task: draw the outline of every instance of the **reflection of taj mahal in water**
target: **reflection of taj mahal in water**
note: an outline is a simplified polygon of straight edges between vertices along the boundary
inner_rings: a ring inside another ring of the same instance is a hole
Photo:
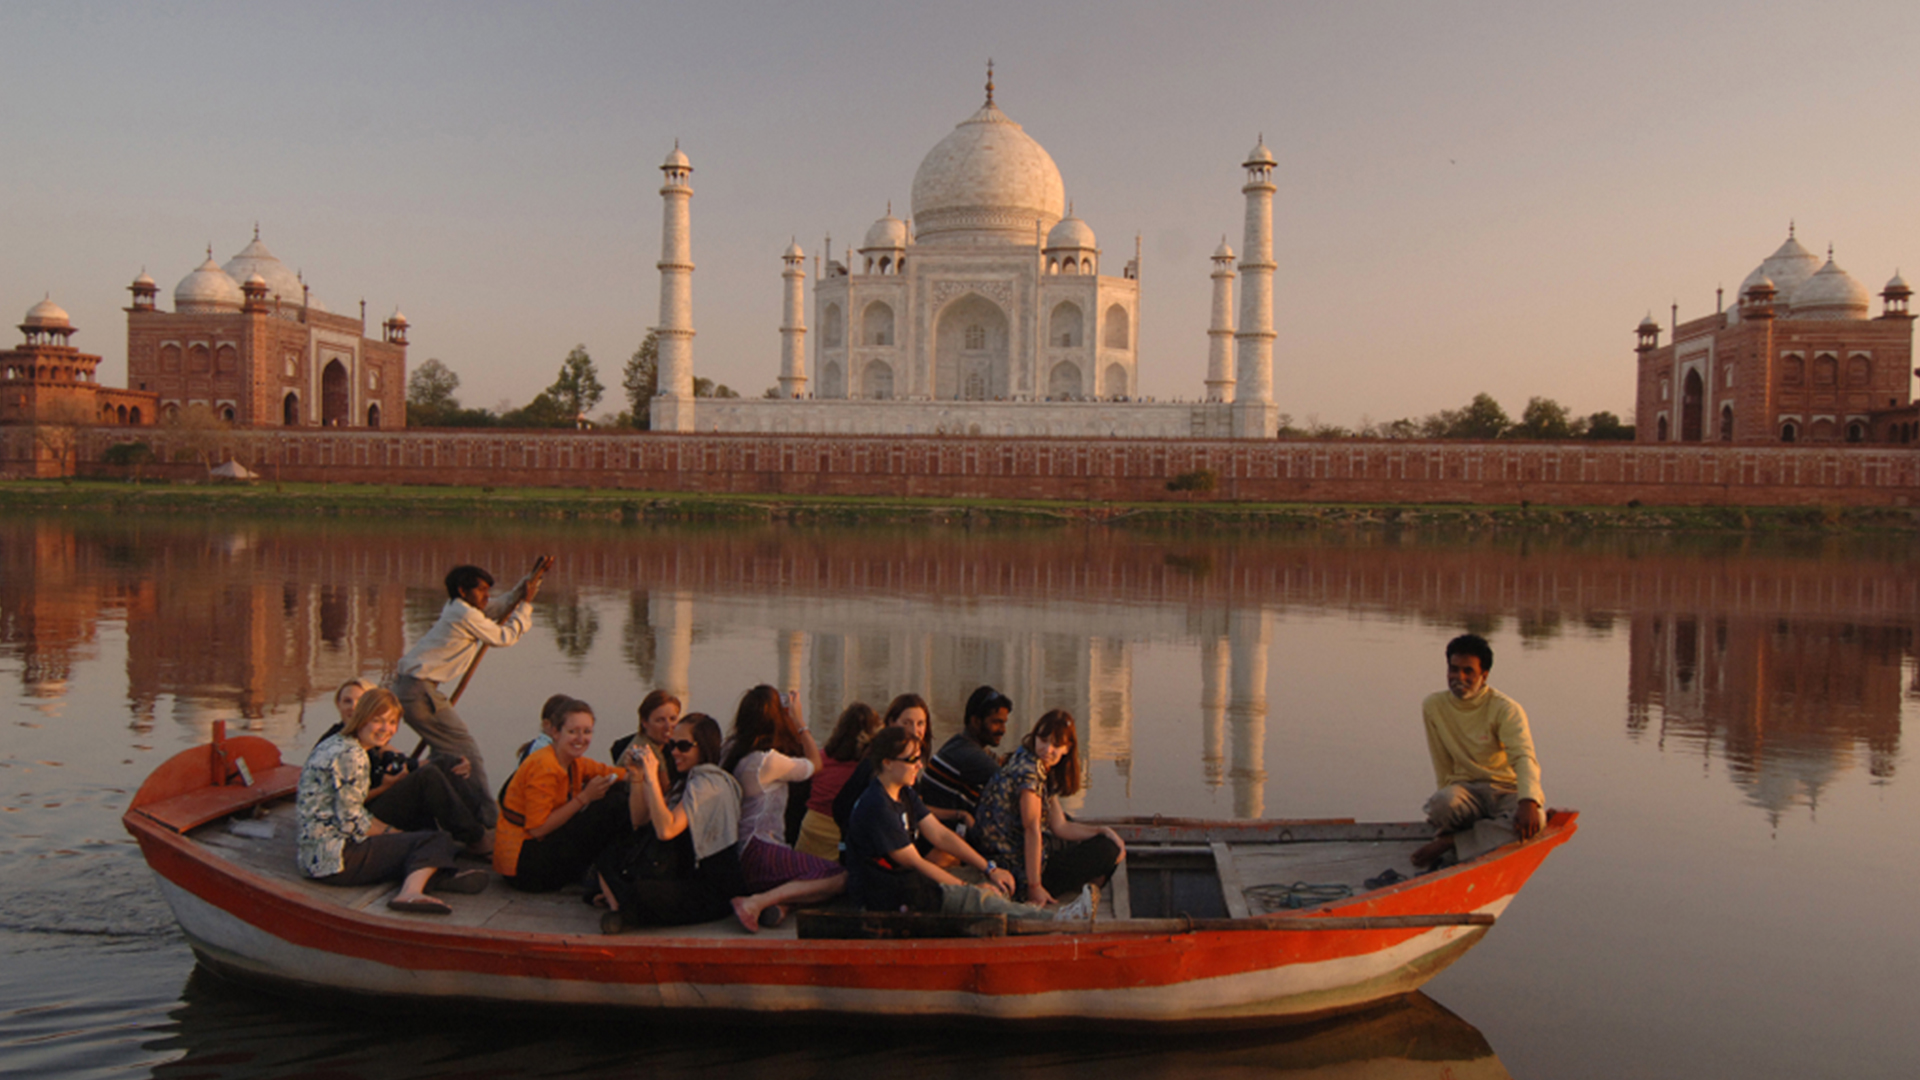
[[[1014,700],[1016,725],[1000,750],[1009,751],[1028,724],[1050,709],[1066,708],[1077,720],[1086,761],[1111,761],[1122,778],[1130,777],[1133,742],[1135,674],[1131,641],[1143,638],[1199,640],[1203,697],[1199,704],[1205,778],[1208,786],[1232,785],[1236,816],[1257,818],[1264,813],[1266,692],[1273,613],[1262,609],[1198,610],[1175,606],[1146,609],[1102,603],[949,605],[932,613],[916,605],[876,605],[862,598],[823,602],[816,597],[736,596],[699,600],[687,590],[650,594],[646,613],[653,640],[649,682],[690,700],[695,627],[765,628],[808,624],[811,630],[776,630],[777,686],[799,690],[811,709],[807,724],[824,737],[844,703],[860,700],[882,710],[895,693],[914,692],[927,699],[936,719],[936,742],[959,727],[961,704],[977,685],[991,684]],[[1132,639],[1089,633],[1091,627],[1120,625],[1122,618]]]

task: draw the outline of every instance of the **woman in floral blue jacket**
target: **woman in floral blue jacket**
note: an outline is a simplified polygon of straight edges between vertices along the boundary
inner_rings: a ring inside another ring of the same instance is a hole
[[[431,885],[440,891],[475,892],[486,887],[486,872],[478,869],[453,872],[456,846],[451,836],[440,830],[400,832],[373,816],[364,806],[371,780],[368,750],[384,748],[398,728],[402,712],[396,698],[383,688],[366,691],[339,732],[324,739],[311,753],[301,773],[296,802],[298,825],[297,862],[302,873],[316,882],[351,886],[401,879],[401,889],[387,904],[394,910],[446,915],[451,909],[442,901],[424,894]]]

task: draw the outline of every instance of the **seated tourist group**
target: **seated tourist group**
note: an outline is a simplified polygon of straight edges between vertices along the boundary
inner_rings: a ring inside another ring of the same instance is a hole
[[[1044,712],[1010,752],[1001,754],[1015,704],[991,686],[978,687],[964,704],[962,729],[934,751],[928,744],[930,709],[918,694],[900,694],[881,713],[862,701],[845,705],[822,748],[807,729],[797,694],[758,684],[741,695],[728,727],[657,688],[640,700],[635,730],[614,741],[605,762],[591,753],[598,716],[592,704],[561,693],[548,698],[510,776],[493,791],[477,746],[440,684],[469,670],[486,647],[510,647],[527,628],[542,566],[490,609],[492,578],[477,567],[461,566],[447,576],[448,602],[437,624],[399,661],[392,691],[355,679],[335,693],[341,722],[324,735],[305,763],[297,793],[299,869],[316,882],[345,885],[400,882],[387,906],[407,913],[448,914],[436,892],[475,893],[490,886],[486,861],[510,889],[538,893],[577,887],[601,911],[602,932],[735,919],[747,933],[779,925],[793,908],[844,901],[866,911],[1089,919],[1126,848],[1114,830],[1073,820],[1060,803],[1078,792],[1082,771],[1075,718],[1063,708]],[[1517,801],[1506,759],[1461,771],[1441,761],[1459,741],[1439,737],[1462,702],[1483,705],[1492,653],[1472,635],[1449,643],[1450,691],[1425,706],[1442,792],[1428,809],[1440,837],[1418,857],[1439,863],[1474,817],[1502,818],[1530,836],[1540,799],[1524,711],[1498,692],[1500,738],[1522,765]],[[403,721],[420,733],[431,754],[410,756],[387,748]],[[1472,653],[1470,686],[1460,684],[1456,653]]]

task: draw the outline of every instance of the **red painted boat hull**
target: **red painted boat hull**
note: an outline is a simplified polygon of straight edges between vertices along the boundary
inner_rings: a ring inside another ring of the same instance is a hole
[[[198,956],[214,968],[257,979],[351,993],[446,1001],[479,1000],[781,1014],[880,1014],[905,1018],[960,1015],[1005,1021],[1212,1024],[1315,1017],[1414,991],[1486,934],[1486,926],[1334,930],[1202,930],[1180,933],[1069,933],[978,939],[847,941],[640,935],[609,937],[494,931],[360,912],[316,901],[295,887],[240,867],[183,834],[182,795],[195,806],[185,821],[208,820],[263,800],[261,788],[212,786],[204,747],[166,783],[157,770],[124,818]],[[1347,917],[1471,912],[1499,915],[1551,850],[1572,837],[1576,814],[1556,810],[1539,838],[1313,912]],[[223,742],[228,754],[248,758],[255,774],[291,784],[271,743],[244,737]]]

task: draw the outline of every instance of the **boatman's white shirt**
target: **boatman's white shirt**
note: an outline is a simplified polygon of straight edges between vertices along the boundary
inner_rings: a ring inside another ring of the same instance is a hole
[[[481,645],[504,647],[512,645],[532,624],[531,604],[518,603],[505,619],[497,623],[462,599],[455,598],[448,601],[434,626],[408,650],[397,665],[396,674],[437,683],[449,681],[462,675],[478,654]]]

